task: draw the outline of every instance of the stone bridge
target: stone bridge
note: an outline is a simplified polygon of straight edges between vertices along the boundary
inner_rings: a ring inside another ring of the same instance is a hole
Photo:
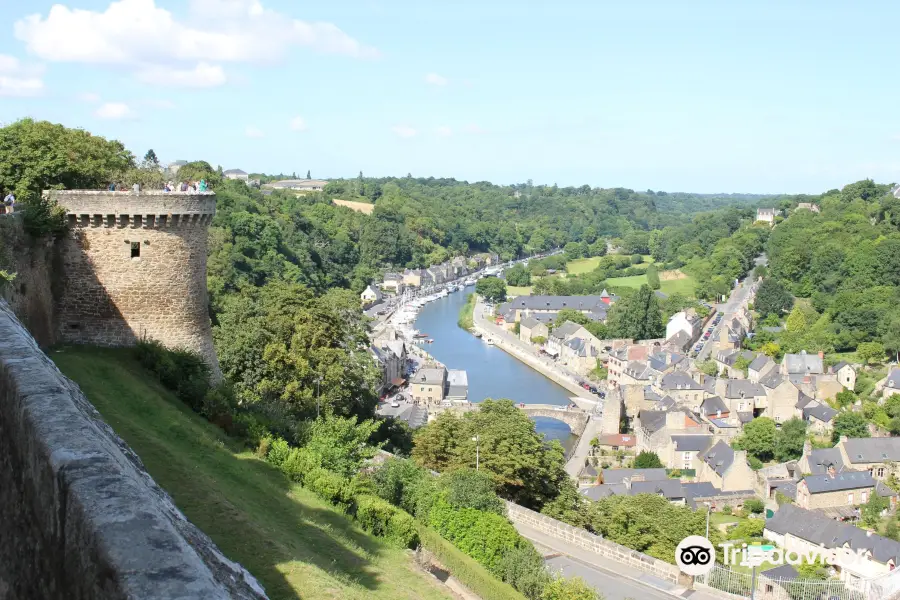
[[[579,409],[568,408],[564,406],[545,404],[517,404],[516,406],[531,417],[548,417],[562,422],[568,425],[573,434],[581,437],[589,420],[589,413]]]

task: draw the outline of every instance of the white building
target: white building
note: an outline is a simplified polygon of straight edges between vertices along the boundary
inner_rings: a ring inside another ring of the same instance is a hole
[[[775,218],[778,212],[775,208],[759,208],[757,212],[756,222],[757,221],[765,222],[770,224],[774,224]]]
[[[372,285],[370,285],[361,293],[360,297],[364,304],[372,304],[377,302],[381,300],[383,296],[380,290]]]
[[[688,335],[692,342],[699,336],[702,325],[702,320],[694,309],[688,309],[676,313],[672,316],[666,326],[665,340],[669,340],[680,331]]]
[[[298,191],[322,191],[328,182],[324,180],[308,179],[297,179],[295,180],[283,180],[271,183],[271,186],[275,189],[288,189]]]
[[[228,179],[236,180],[240,180],[246,182],[249,180],[249,174],[241,169],[230,169],[223,172],[223,175]]]

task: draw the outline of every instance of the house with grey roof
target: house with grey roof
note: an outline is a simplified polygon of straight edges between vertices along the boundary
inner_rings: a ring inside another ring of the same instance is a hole
[[[838,573],[840,578],[852,589],[861,589],[866,581],[885,575],[900,563],[900,542],[861,529],[850,524],[834,520],[818,511],[807,510],[791,504],[783,504],[772,518],[767,519],[763,536],[787,552],[798,552],[802,554],[813,548],[838,549],[849,549],[856,555],[851,559],[841,552],[837,554],[838,561],[832,566]]]
[[[519,333],[520,340],[531,343],[534,338],[542,338],[545,342],[549,335],[549,329],[546,323],[542,322],[533,316],[530,316],[522,319],[519,323],[520,328]]]
[[[800,376],[819,375],[825,372],[823,356],[819,354],[808,354],[805,350],[797,354],[785,354],[782,363],[782,373],[789,376],[800,375]]]
[[[852,365],[845,361],[840,361],[832,366],[830,370],[836,377],[841,386],[846,389],[852,390],[855,388],[856,378],[856,371]]]
[[[686,470],[695,468],[695,461],[698,454],[704,452],[709,448],[713,441],[713,436],[706,434],[695,434],[691,435],[670,435],[670,443],[665,452],[660,454],[660,458],[665,461],[669,468]]]
[[[375,285],[368,285],[365,290],[361,293],[360,297],[364,305],[370,305],[381,301],[383,297],[382,293]]]
[[[670,435],[702,434],[706,432],[699,418],[687,409],[678,407],[667,410],[640,410],[634,422],[634,429],[637,439],[636,450],[641,451],[645,450],[655,452],[659,455],[665,454],[670,442]]]
[[[884,384],[882,395],[884,399],[896,394],[900,394],[900,368],[895,368],[890,370]]]
[[[699,408],[699,412],[701,416],[709,418],[728,419],[730,415],[730,408],[719,396],[711,396],[704,399],[701,403]]]
[[[797,415],[796,405],[800,399],[800,389],[789,380],[786,376],[782,374],[780,369],[772,369],[758,381],[763,386],[766,396],[765,401],[757,401],[757,408],[763,408],[761,416],[766,416],[780,423],[784,422]]]
[[[742,379],[729,379],[726,384],[723,396],[725,401],[734,412],[753,412],[758,409],[764,409],[767,404],[767,396],[764,388],[761,384]]]
[[[228,179],[237,180],[247,182],[249,179],[249,174],[241,169],[231,169],[223,171],[223,176]]]
[[[763,222],[768,223],[774,226],[775,218],[779,211],[774,208],[757,208],[756,222]]]
[[[646,468],[642,469],[602,469],[602,477],[604,484],[614,484],[623,483],[627,480],[633,479],[646,481],[663,480],[668,478],[665,468]]]
[[[759,382],[760,378],[767,374],[772,370],[777,369],[777,364],[767,355],[760,353],[753,360],[748,367],[748,373],[747,377],[750,381]]]
[[[592,336],[583,326],[571,321],[567,321],[562,324],[552,329],[549,333],[545,347],[546,352],[552,356],[558,357],[562,355],[563,346],[567,340],[576,335],[583,337]]]
[[[716,353],[714,359],[720,371],[724,370],[729,378],[741,379],[745,379],[747,376],[742,368],[736,368],[735,365],[741,358],[749,364],[758,357],[757,353],[747,350],[724,349]]]
[[[567,339],[561,346],[561,357],[563,364],[567,366],[572,370],[580,374],[586,374],[596,367],[600,353],[598,349],[600,342],[593,336],[589,334],[589,338],[575,335]]]
[[[706,451],[699,454],[695,463],[697,467],[697,473],[696,477],[698,481],[705,481],[724,491],[750,490],[754,488],[755,477],[747,462],[746,451],[737,451],[732,448],[724,441],[720,440]]]
[[[887,478],[892,472],[899,475],[896,464],[900,461],[900,437],[856,438],[847,438],[843,435],[836,446],[840,451],[843,462],[850,469],[867,471],[880,480]]]
[[[409,378],[409,392],[412,399],[422,404],[440,404],[445,398],[447,370],[443,367],[422,367]]]
[[[694,341],[690,334],[682,330],[678,330],[670,337],[665,340],[665,347],[677,352],[689,352],[692,346]]]
[[[798,470],[802,473],[809,473],[813,475],[821,475],[829,472],[842,473],[846,468],[840,451],[837,447],[833,448],[813,449],[810,443],[806,442],[803,454],[797,463]]]
[[[688,406],[697,407],[706,395],[705,390],[701,384],[684,371],[675,370],[664,374],[658,379],[657,389],[663,393],[672,397],[677,401],[681,402]]]
[[[455,404],[468,404],[468,385],[467,372],[464,370],[451,369],[447,371],[445,400]]]
[[[606,293],[599,295],[577,296],[553,296],[543,295],[519,296],[501,305],[509,308],[517,322],[526,316],[532,316],[536,313],[557,313],[562,310],[567,309],[575,310],[592,319],[605,321],[608,309],[617,299],[613,296]]]
[[[813,399],[801,393],[800,398],[796,407],[800,413],[800,417],[809,424],[810,431],[820,435],[830,432],[833,428],[833,422],[838,412],[826,404]]]
[[[810,509],[825,509],[835,507],[858,506],[867,502],[873,493],[876,482],[872,475],[867,472],[857,471],[845,471],[838,473],[829,470],[825,474],[815,475],[808,475],[798,483],[796,504],[800,507]]]
[[[389,272],[384,274],[383,281],[381,285],[382,290],[391,292],[398,294],[402,292],[405,284],[403,282],[404,278],[403,273]]]
[[[380,403],[375,413],[379,417],[405,421],[411,429],[416,429],[425,425],[428,421],[428,412],[427,407],[404,401],[400,401],[398,407],[394,407],[388,402]]]

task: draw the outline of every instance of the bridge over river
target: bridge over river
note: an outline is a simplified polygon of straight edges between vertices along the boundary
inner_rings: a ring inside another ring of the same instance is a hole
[[[573,435],[580,437],[584,432],[586,426],[589,420],[589,413],[581,409],[549,404],[518,404],[517,407],[531,417],[545,417],[554,419],[562,422],[568,425]]]

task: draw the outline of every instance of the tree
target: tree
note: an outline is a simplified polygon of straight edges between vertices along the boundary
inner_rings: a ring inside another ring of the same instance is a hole
[[[480,410],[468,412],[461,416],[446,412],[416,432],[412,457],[420,466],[439,471],[450,471],[460,468],[475,468],[477,443],[479,458],[479,469],[493,475],[497,484],[497,491],[500,496],[524,505],[537,508],[558,495],[560,482],[567,478],[564,469],[564,451],[558,442],[547,443],[536,431],[534,422],[510,400],[497,400],[487,399],[480,404]]]
[[[776,461],[781,462],[798,459],[802,456],[803,448],[806,438],[806,422],[796,417],[793,417],[782,424],[781,429],[777,431],[774,444],[774,456]]]
[[[558,576],[546,585],[539,600],[603,600],[595,589],[587,584],[580,577],[566,578]]]
[[[514,286],[527,286],[531,285],[531,273],[520,263],[505,271],[505,278],[508,284]]]
[[[749,359],[742,355],[737,358],[734,362],[733,368],[744,373],[744,376],[747,376],[749,365],[752,363]]]
[[[350,478],[357,474],[364,461],[376,455],[377,448],[368,444],[370,439],[379,426],[378,422],[370,420],[358,422],[356,417],[345,418],[337,417],[324,417],[316,420],[311,427],[306,448],[321,459],[321,467]]]
[[[884,346],[885,350],[893,354],[896,360],[900,363],[900,315],[894,315],[888,319],[883,329],[881,340]]]
[[[793,306],[793,297],[781,281],[770,277],[763,280],[758,289],[754,301],[754,309],[764,318],[769,315],[773,314],[780,317]]]
[[[657,290],[661,288],[661,284],[657,268],[654,264],[649,264],[646,274],[648,284],[652,290]]]
[[[217,186],[223,181],[217,172],[207,161],[194,161],[181,166],[178,170],[177,178],[183,181],[197,181],[206,180],[210,186]]]
[[[614,304],[610,310],[608,320],[608,328],[613,336],[617,338],[629,338],[637,340],[658,338],[663,336],[665,332],[660,309],[655,295],[648,285],[642,285],[638,290]]]
[[[143,159],[143,166],[146,168],[159,168],[159,161],[155,152],[153,149],[149,149],[145,155]]]
[[[306,178],[307,180],[311,179],[311,172],[309,169],[306,174]]]
[[[505,281],[497,277],[485,277],[477,281],[476,288],[476,292],[489,301],[495,303],[505,301],[507,297],[507,285]]]
[[[853,406],[858,398],[856,394],[851,390],[844,390],[836,394],[835,399],[837,403],[841,408],[846,407]]]
[[[579,259],[584,257],[584,249],[580,243],[574,242],[570,242],[565,245],[564,251],[565,255],[568,260],[574,260]]]
[[[887,499],[875,493],[871,493],[867,502],[861,507],[862,519],[865,524],[871,528],[876,528],[881,520],[882,512],[888,508],[888,503]]]
[[[753,514],[763,514],[765,506],[762,500],[756,498],[752,498],[744,501],[744,509]]]
[[[504,505],[495,492],[496,482],[489,472],[465,468],[461,468],[450,472],[439,478],[439,485],[447,491],[446,499],[455,508],[473,508],[478,510],[502,514],[506,513]]]
[[[857,347],[857,354],[864,364],[868,364],[874,361],[879,361],[884,359],[885,353],[885,348],[882,343],[873,341],[874,342],[861,342]]]
[[[655,468],[664,468],[664,465],[656,453],[649,451],[641,451],[634,460],[634,469]]]
[[[857,412],[842,412],[834,418],[832,437],[832,443],[838,443],[841,436],[846,436],[850,438],[866,438],[870,437],[869,431],[865,417],[861,414]]]
[[[716,377],[718,373],[718,367],[714,360],[709,359],[697,365],[700,370],[705,374],[711,377]]]
[[[775,423],[771,418],[765,417],[759,417],[751,421],[744,426],[743,433],[739,439],[739,443],[742,449],[746,450],[748,454],[763,462],[769,460],[773,457],[775,450],[775,442],[777,430]]]

